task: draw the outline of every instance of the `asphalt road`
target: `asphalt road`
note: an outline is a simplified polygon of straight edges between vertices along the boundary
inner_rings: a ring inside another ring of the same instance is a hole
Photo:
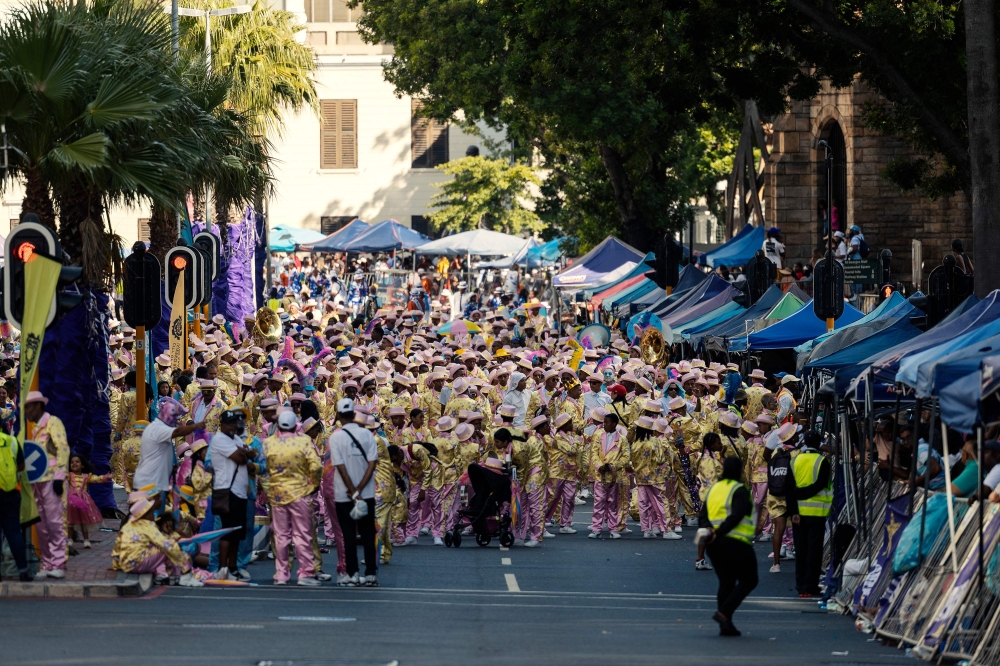
[[[392,564],[381,568],[379,589],[273,587],[270,583],[271,562],[254,564],[250,571],[262,584],[248,588],[164,588],[142,599],[97,601],[6,600],[0,604],[0,663],[10,666],[116,664],[171,665],[194,664],[300,666],[397,666],[454,664],[685,665],[897,664],[906,659],[901,652],[880,646],[855,630],[851,618],[819,612],[814,602],[798,600],[794,592],[794,564],[786,561],[780,574],[767,573],[769,544],[756,545],[762,582],[734,618],[744,636],[723,639],[711,618],[717,579],[713,572],[694,571],[693,529],[685,528],[684,541],[644,540],[635,525],[635,533],[620,540],[588,540],[584,528],[576,535],[559,535],[538,549],[481,547],[466,539],[460,549],[433,547],[425,536],[417,546],[397,549]],[[577,522],[590,517],[578,511]]]

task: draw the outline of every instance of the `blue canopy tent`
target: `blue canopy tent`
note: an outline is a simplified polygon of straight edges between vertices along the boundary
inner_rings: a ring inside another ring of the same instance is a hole
[[[627,310],[627,305],[638,298],[646,295],[658,288],[655,282],[648,278],[613,295],[602,302],[602,309],[608,312],[615,313],[620,305],[625,305]]]
[[[736,315],[745,311],[745,309],[734,301],[730,301],[719,307],[705,313],[683,324],[672,327],[674,335],[673,342],[689,341],[691,336],[691,332],[708,328],[731,318]]]
[[[680,312],[689,307],[706,299],[714,296],[724,291],[733,289],[732,285],[727,281],[713,274],[692,289],[686,292],[678,299],[671,302],[667,299],[658,307],[649,308],[654,313],[661,317],[668,316],[676,312]]]
[[[995,353],[992,344],[1000,333],[1000,320],[994,320],[981,325],[960,335],[918,352],[909,355],[900,361],[899,368],[894,381],[916,388],[918,397],[926,397],[930,394],[930,387],[936,364],[948,360],[952,361],[974,355],[981,349]],[[982,353],[980,357],[986,357],[989,353]],[[921,395],[921,386],[925,394]]]
[[[552,262],[556,261],[564,254],[560,248],[561,243],[565,241],[566,237],[561,237],[533,247],[527,250],[526,256],[529,261],[534,260],[540,262]]]
[[[961,335],[980,326],[984,323],[994,321],[1000,318],[1000,291],[995,290],[984,299],[976,303],[959,316],[947,318],[923,334],[911,340],[879,353],[871,362],[876,378],[884,382],[895,382],[901,360],[908,355],[915,354]]]
[[[925,398],[934,395],[939,395],[942,390],[956,381],[974,371],[978,371],[982,362],[987,358],[1000,353],[1000,335],[994,335],[968,347],[959,348],[943,357],[921,364],[917,372],[916,396]]]
[[[657,298],[641,299],[635,304],[640,305],[645,305],[647,310],[654,310],[681,298],[691,290],[708,279],[709,274],[702,271],[692,264],[688,264],[680,271],[677,284],[670,295],[663,294]]]
[[[856,337],[850,341],[837,345],[836,341],[844,339],[849,328],[857,328],[884,319],[888,313],[908,301],[900,292],[893,292],[891,296],[862,318],[848,327],[823,334],[812,340],[807,341],[795,348],[796,353],[799,354],[800,365],[810,360],[812,353],[829,340],[833,339],[836,342],[832,345],[827,345],[825,355],[832,353],[838,349],[848,345],[861,338]],[[869,335],[875,331],[869,331]]]
[[[747,350],[754,351],[793,348],[808,339],[813,338],[826,332],[826,322],[816,317],[810,300],[795,313],[766,329],[750,334],[747,338]],[[845,304],[843,313],[834,323],[835,328],[847,326],[865,316],[850,304]]]
[[[629,272],[644,259],[644,254],[613,236],[610,236],[553,278],[553,286],[560,288],[587,288],[610,283]]]
[[[696,348],[704,343],[706,347],[715,351],[726,351],[726,339],[747,335],[747,322],[751,322],[766,315],[784,296],[784,292],[776,285],[772,285],[759,300],[749,308],[715,325],[696,332],[692,331],[690,341]]]
[[[503,268],[510,268],[516,265],[526,265],[528,268],[541,266],[540,262],[528,259],[528,254],[530,250],[537,246],[537,242],[534,238],[529,238],[527,243],[515,254],[490,261],[478,262],[474,265],[474,269]]]
[[[816,369],[822,369],[835,373],[835,390],[839,393],[845,393],[853,380],[870,366],[870,360],[873,354],[878,354],[879,350],[902,344],[920,335],[921,331],[909,321],[909,315],[897,318],[888,326],[869,336],[831,354],[818,358],[813,358],[806,364],[804,372],[809,373]],[[876,384],[876,391],[879,396],[886,398],[888,386]],[[862,386],[858,395],[863,395],[864,387]]]
[[[757,227],[747,224],[731,239],[722,245],[710,251],[703,254],[699,257],[699,263],[713,267],[722,265],[729,266],[741,266],[746,264],[762,246],[766,235],[764,227]]]
[[[342,251],[345,245],[370,229],[372,226],[357,218],[356,218],[340,229],[318,241],[306,244],[302,246],[302,250],[313,252],[337,252]]]
[[[613,278],[606,280],[602,280],[591,286],[581,290],[578,292],[584,301],[590,299],[598,293],[611,289],[637,277],[643,276],[654,269],[655,254],[650,252],[639,262],[634,265],[625,273],[616,274]]]
[[[672,327],[676,325],[682,325],[733,300],[739,291],[727,283],[718,291],[710,289],[696,302],[691,302],[687,306],[661,316],[663,323]]]
[[[325,238],[325,236],[319,232],[314,230],[279,225],[272,228],[269,235],[269,249],[273,252],[292,252],[303,245],[316,242]]]
[[[959,432],[971,434],[982,421],[980,414],[981,386],[981,373],[978,369],[953,382],[940,392],[938,405],[941,420],[948,426]]]
[[[429,237],[390,219],[378,223],[345,245],[344,251],[357,253],[368,252],[385,252],[395,250],[412,250],[430,241]]]

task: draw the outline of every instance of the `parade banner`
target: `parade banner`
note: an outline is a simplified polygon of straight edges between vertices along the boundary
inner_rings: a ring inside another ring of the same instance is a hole
[[[977,545],[969,549],[964,563],[947,596],[945,601],[939,608],[934,621],[929,624],[924,634],[924,644],[935,648],[943,638],[946,630],[954,620],[954,616],[978,575],[979,567],[979,550]],[[1000,512],[994,512],[984,528],[983,541],[986,546],[984,554],[984,565],[991,554],[993,544],[1000,527]]]
[[[875,562],[870,565],[869,571],[863,582],[855,591],[854,602],[855,607],[869,607],[873,605],[872,592],[879,587],[878,583],[886,575],[891,575],[892,571],[891,561],[903,529],[909,522],[910,518],[907,511],[909,499],[906,494],[887,503],[882,545],[876,556]]]
[[[169,349],[172,370],[184,370],[186,363],[185,337],[186,327],[186,311],[184,295],[184,274],[180,273],[173,295],[169,329]]]
[[[24,401],[32,386],[37,370],[47,323],[62,265],[58,262],[33,252],[24,263],[24,294],[25,300],[22,318],[20,369],[20,400],[19,411],[21,420],[19,439],[23,445],[25,438],[24,415]]]

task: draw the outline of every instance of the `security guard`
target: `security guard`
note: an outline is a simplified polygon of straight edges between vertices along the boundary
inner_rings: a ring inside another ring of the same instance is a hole
[[[709,488],[699,518],[700,527],[708,529],[707,552],[719,579],[718,608],[712,619],[720,624],[720,636],[741,636],[732,621],[733,615],[741,603],[758,584],[757,561],[752,545],[756,523],[753,504],[749,490],[741,481],[743,464],[739,457],[731,456],[724,460],[721,478]]]
[[[788,509],[792,519],[796,566],[796,585],[800,598],[809,598],[820,595],[819,582],[823,553],[823,543],[826,523],[831,510],[833,498],[831,467],[829,460],[819,451],[820,435],[813,430],[803,435],[803,446],[799,454],[791,461],[795,487],[789,500]]]

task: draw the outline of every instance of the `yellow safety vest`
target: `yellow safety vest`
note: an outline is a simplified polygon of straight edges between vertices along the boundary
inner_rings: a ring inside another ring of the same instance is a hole
[[[811,451],[802,451],[793,459],[792,464],[796,487],[804,488],[817,482],[820,466],[824,458],[821,454]],[[798,500],[799,514],[803,516],[816,517],[826,517],[830,514],[833,500],[832,479],[827,486],[811,497]]]
[[[732,511],[732,499],[735,491],[744,485],[737,481],[729,479],[721,479],[710,487],[706,499],[708,517],[713,527],[717,529],[729,516]],[[748,544],[752,544],[755,531],[756,518],[753,510],[751,516],[744,516],[738,525],[725,535]]]
[[[8,492],[15,490],[18,484],[17,459],[19,448],[19,443],[17,439],[9,435],[0,433],[0,490]]]

